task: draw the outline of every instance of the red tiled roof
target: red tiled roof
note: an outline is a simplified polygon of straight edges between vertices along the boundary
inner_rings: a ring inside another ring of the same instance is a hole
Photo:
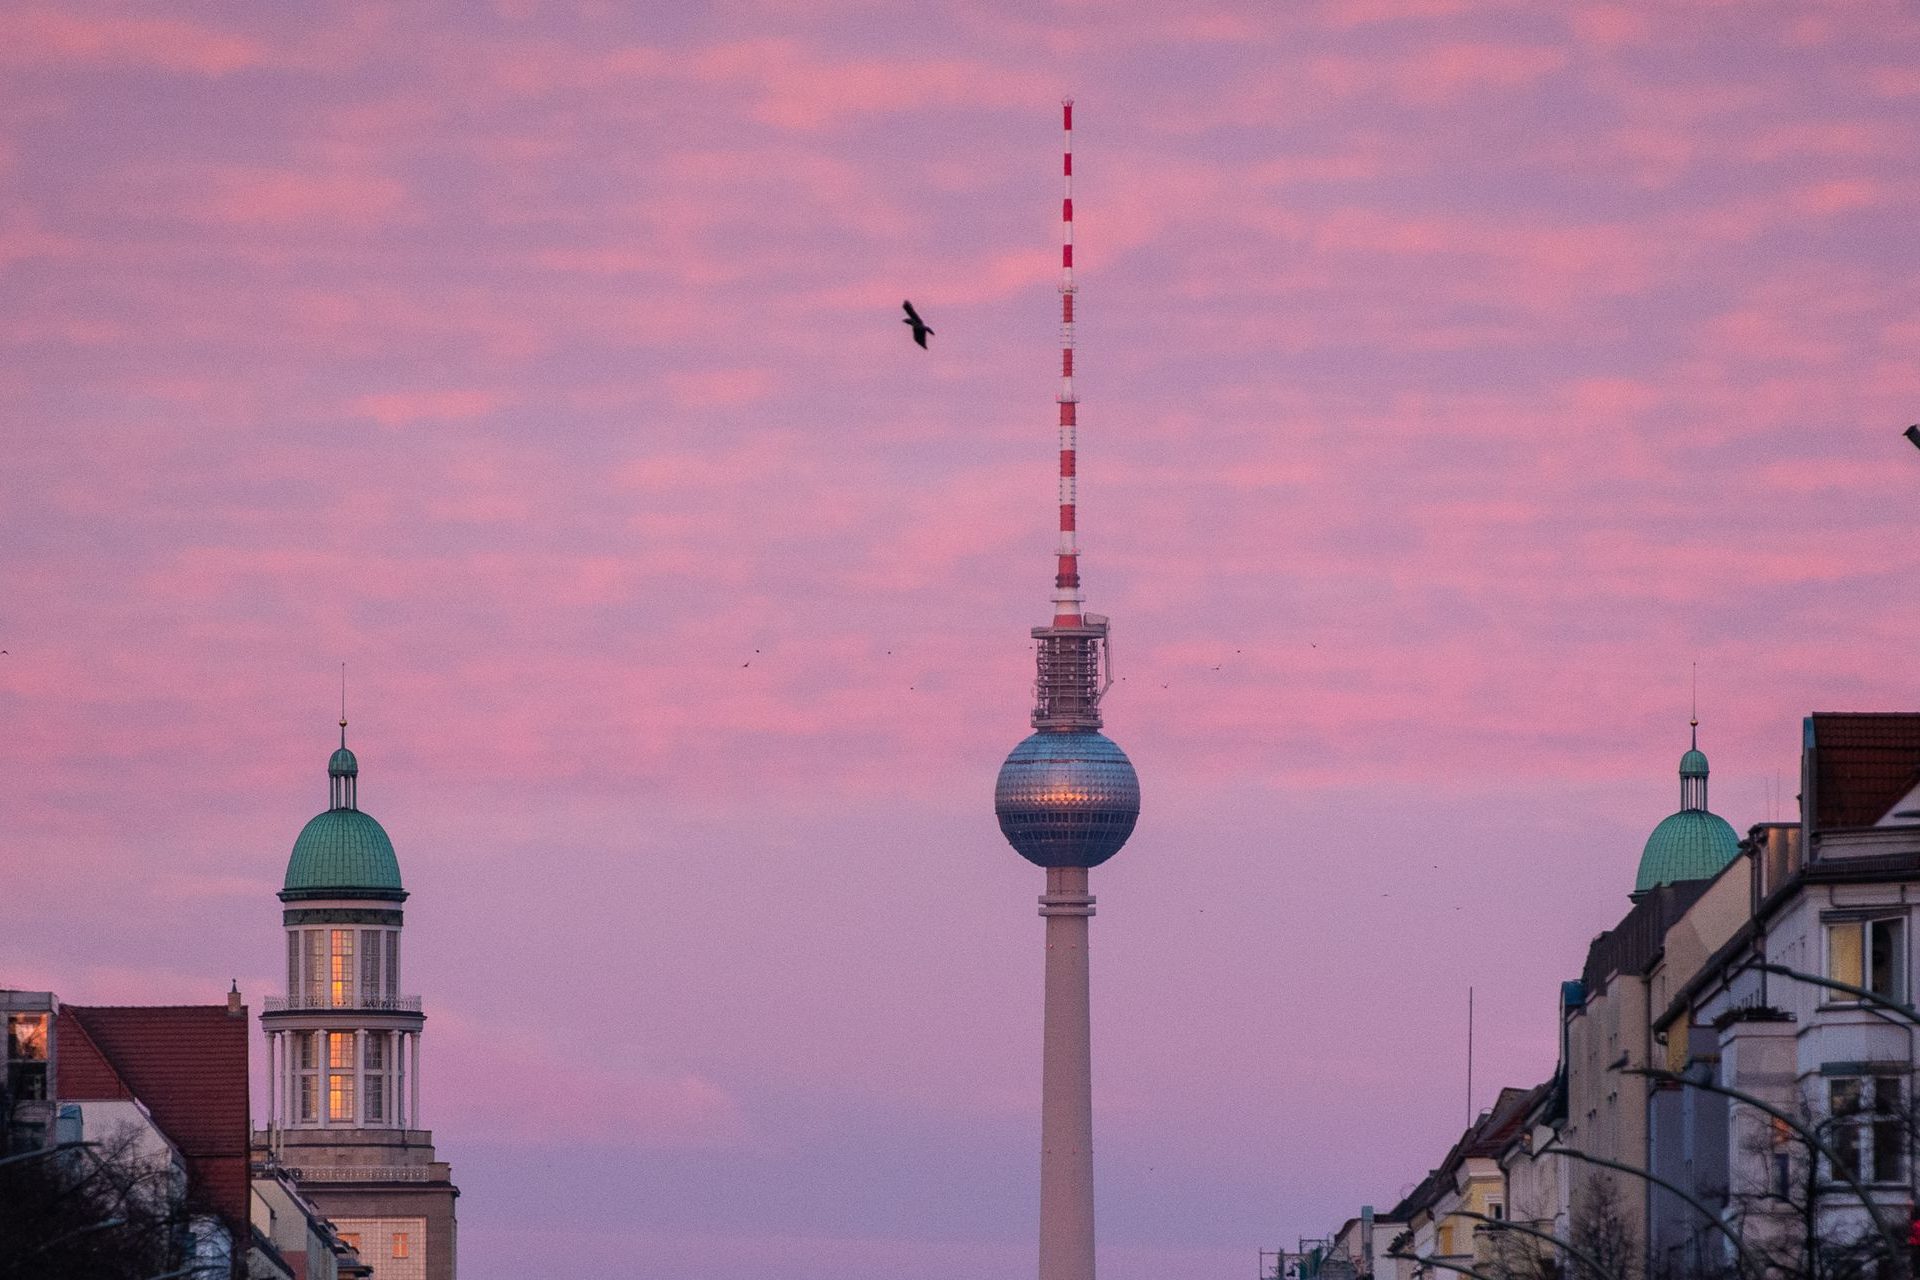
[[[1872,826],[1920,781],[1920,713],[1816,713],[1810,717],[1812,732],[1814,827],[1819,829]]]
[[[241,1229],[249,1222],[249,1157],[248,1022],[244,1013],[233,1015],[224,1004],[211,1006],[62,1007],[58,1031],[56,1095],[65,1100],[136,1097],[186,1159],[190,1179],[205,1202]]]

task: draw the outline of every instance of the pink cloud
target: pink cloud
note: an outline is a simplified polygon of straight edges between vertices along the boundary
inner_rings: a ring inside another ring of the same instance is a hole
[[[474,1019],[442,1005],[434,1011],[434,1034],[428,1050],[434,1064],[432,1085],[439,1125],[487,1132],[502,1140],[543,1144],[584,1144],[662,1150],[736,1147],[749,1139],[749,1128],[738,1101],[723,1088],[694,1072],[650,1067],[638,1053],[621,1066],[598,1063],[588,1046],[556,1044],[551,1036],[505,1033],[498,1018]],[[499,1107],[497,1093],[484,1081],[537,1080],[542,1084],[508,1108]]]
[[[400,427],[439,421],[455,421],[487,416],[497,411],[505,402],[504,396],[496,392],[473,389],[450,389],[429,391],[373,393],[354,398],[346,407],[350,413],[370,419],[385,427]]]
[[[259,41],[175,17],[83,15],[42,8],[11,16],[6,40],[0,43],[0,62],[34,65],[87,64],[122,67],[148,67],[171,72],[219,77],[265,64],[269,52]]]
[[[1563,69],[1569,61],[1565,50],[1543,45],[1454,42],[1430,47],[1399,57],[1324,56],[1311,61],[1306,70],[1310,82],[1320,91],[1346,96],[1391,96],[1416,105],[1442,104],[1474,92],[1522,90]]]
[[[199,210],[214,220],[239,224],[318,224],[364,228],[387,222],[406,205],[407,193],[403,183],[381,174],[341,172],[323,173],[255,168],[218,170],[208,176],[205,199]]]

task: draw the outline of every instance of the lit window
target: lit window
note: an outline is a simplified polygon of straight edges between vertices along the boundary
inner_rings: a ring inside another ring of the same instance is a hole
[[[1896,1183],[1904,1181],[1906,1142],[1901,1083],[1898,1076],[1836,1078],[1829,1082],[1830,1147],[1842,1169],[1834,1171],[1836,1179],[1849,1175],[1864,1183]]]
[[[7,1056],[6,1089],[17,1099],[44,1099],[47,1095],[47,1043],[49,1015],[40,1013],[8,1014],[7,1023]]]
[[[333,1068],[351,1068],[353,1064],[353,1047],[354,1035],[350,1032],[331,1032],[329,1036],[329,1066]]]
[[[331,1121],[352,1121],[355,1115],[354,1034],[350,1032],[330,1032],[329,1036],[328,1059],[328,1114]]]
[[[342,1243],[356,1252],[360,1249],[360,1235],[356,1232],[339,1232],[339,1237]]]
[[[408,1233],[394,1233],[392,1237],[392,1257],[398,1259],[410,1257],[410,1245]]]
[[[347,1074],[330,1074],[328,1101],[330,1120],[351,1122],[354,1117],[354,1076]]]
[[[346,1007],[352,1004],[352,996],[354,945],[354,930],[332,930],[331,934],[332,952],[331,979],[331,1004],[335,1007]]]
[[[1904,920],[1900,917],[1880,920],[1834,922],[1827,926],[1828,950],[1828,976],[1835,981],[1863,988],[1886,1000],[1905,1002]],[[1834,992],[1836,998],[1845,999],[1844,993]]]

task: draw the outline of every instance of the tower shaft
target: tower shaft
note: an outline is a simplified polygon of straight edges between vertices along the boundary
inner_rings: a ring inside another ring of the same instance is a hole
[[[1046,938],[1043,1055],[1042,1135],[1039,1280],[1095,1280],[1094,1195],[1092,1145],[1089,927],[1095,900],[1088,890],[1088,870],[1083,867],[1048,868],[1047,891],[1039,900]]]

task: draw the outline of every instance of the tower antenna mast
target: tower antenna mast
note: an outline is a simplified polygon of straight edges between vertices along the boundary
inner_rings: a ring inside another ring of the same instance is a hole
[[[1139,779],[1124,752],[1101,732],[1100,701],[1111,679],[1106,658],[1107,618],[1085,612],[1078,569],[1077,518],[1077,396],[1073,385],[1075,301],[1072,184],[1072,100],[1061,104],[1064,127],[1061,304],[1061,381],[1059,393],[1059,525],[1052,621],[1031,631],[1036,649],[1035,706],[1030,720],[1035,732],[1015,747],[1002,765],[995,787],[995,811],[1002,831],[1017,853],[1045,870],[1045,892],[1038,900],[1045,927],[1039,1280],[1095,1280],[1089,925],[1095,906],[1088,873],[1120,850],[1133,830],[1140,809]]]
[[[1078,570],[1077,519],[1077,398],[1073,385],[1075,346],[1075,285],[1073,273],[1073,213],[1072,98],[1063,99],[1063,170],[1061,296],[1061,384],[1058,397],[1059,417],[1059,534],[1054,602],[1054,626],[1079,626],[1082,621],[1083,601]]]

